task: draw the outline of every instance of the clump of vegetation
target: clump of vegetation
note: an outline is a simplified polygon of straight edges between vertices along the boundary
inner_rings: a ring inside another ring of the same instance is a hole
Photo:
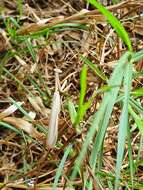
[[[0,123],[1,128],[0,137],[1,152],[0,163],[0,189],[53,189],[86,189],[90,190],[97,189],[142,189],[142,155],[143,115],[142,98],[143,94],[142,83],[142,64],[143,54],[141,22],[142,16],[140,9],[143,5],[142,1],[105,1],[101,2],[93,0],[83,1],[28,1],[10,1],[2,0],[1,5],[0,28],[0,72],[1,76]]]

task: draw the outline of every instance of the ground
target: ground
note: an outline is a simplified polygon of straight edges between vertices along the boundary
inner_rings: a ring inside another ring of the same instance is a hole
[[[83,0],[46,0],[10,0],[0,0],[0,59],[1,63],[0,68],[0,128],[0,189],[4,190],[19,189],[33,189],[46,190],[54,188],[53,183],[56,184],[58,190],[63,189],[88,189],[86,182],[87,179],[92,179],[93,184],[92,189],[111,189],[114,183],[117,154],[117,145],[119,129],[120,117],[122,110],[122,102],[118,101],[115,105],[99,152],[97,161],[99,169],[93,172],[90,162],[90,157],[99,129],[93,133],[93,139],[89,144],[80,169],[74,180],[71,179],[72,172],[81,151],[84,147],[82,146],[91,127],[94,116],[99,109],[103,99],[103,94],[109,91],[111,87],[107,84],[119,62],[118,61],[127,50],[127,46],[118,35],[116,30],[112,28],[106,17],[102,14],[92,5]],[[140,129],[138,129],[137,114],[131,107],[129,112],[132,117],[129,117],[130,131],[130,141],[126,138],[124,156],[121,174],[120,189],[143,189],[142,182],[142,138]],[[125,28],[131,41],[133,50],[135,52],[141,51],[143,47],[143,34],[142,21],[143,1],[104,1],[98,1],[116,16]],[[132,105],[137,102],[140,111],[138,115],[141,119],[142,112],[142,59],[135,61],[133,68],[133,75],[131,91]],[[135,163],[134,177],[132,185],[132,177],[129,168],[131,164],[131,157],[128,158],[129,150],[129,144],[132,145],[132,158]],[[85,102],[89,103],[84,113],[79,114],[80,107]],[[124,89],[122,85],[117,100],[124,95]],[[60,70],[59,76],[55,76],[55,68]],[[85,89],[85,96],[81,96]],[[58,170],[60,174],[59,179],[57,172]],[[78,117],[74,116],[79,113]]]

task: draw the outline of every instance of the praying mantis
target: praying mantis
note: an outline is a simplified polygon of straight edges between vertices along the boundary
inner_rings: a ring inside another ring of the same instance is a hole
[[[71,82],[68,86],[67,83],[67,79],[76,73],[74,72],[72,73],[64,79],[64,81],[61,86],[61,83],[60,85],[59,74],[63,72],[60,69],[56,68],[55,70],[54,68],[55,74],[55,91],[53,95],[51,111],[50,116],[49,127],[47,139],[47,143],[48,147],[53,148],[55,145],[57,141],[58,135],[58,119],[61,108],[61,100],[60,93],[63,93],[69,90],[72,84]]]
[[[51,112],[50,115],[49,128],[47,140],[47,145],[51,148],[53,148],[55,146],[58,136],[58,117],[60,112],[61,106],[61,100],[59,91],[61,88],[59,80],[59,73],[63,72],[59,69],[54,69],[55,73],[55,91],[53,96]]]

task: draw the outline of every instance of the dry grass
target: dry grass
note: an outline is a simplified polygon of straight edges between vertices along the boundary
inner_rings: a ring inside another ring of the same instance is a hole
[[[86,134],[88,130],[91,117],[99,107],[103,95],[98,94],[80,125],[76,128],[72,125],[68,111],[67,106],[69,99],[78,104],[80,85],[79,77],[83,62],[79,59],[81,54],[88,57],[92,62],[96,64],[105,75],[109,78],[118,60],[127,49],[122,42],[106,21],[105,17],[101,15],[98,11],[81,0],[77,2],[76,0],[44,1],[26,1],[22,6],[22,15],[20,15],[17,5],[18,1],[1,0],[0,5],[1,10],[0,27],[0,58],[1,62],[0,69],[0,125],[1,129],[0,134],[0,187],[2,190],[19,189],[32,189],[47,190],[51,188],[57,168],[64,154],[66,148],[70,144],[74,144],[69,156],[65,164],[62,176],[58,185],[58,189],[73,189],[72,185],[77,189],[82,189],[84,182],[84,170],[88,170],[89,176],[95,181],[94,188],[97,189],[97,179],[94,179],[89,163],[89,157],[90,147],[82,165],[81,176],[78,176],[75,181],[70,183],[68,179],[71,173],[74,162],[80,150]],[[119,18],[121,19],[133,43],[133,49],[137,51],[143,48],[142,37],[143,39],[142,20],[142,14],[143,1],[123,1],[115,5],[105,5],[110,10]],[[106,135],[104,146],[104,155],[102,177],[114,179],[114,176],[109,176],[115,169],[116,152],[118,124],[120,112],[119,106],[116,106]],[[52,99],[55,89],[55,68],[59,69],[63,72],[59,74],[60,87],[61,108],[58,121],[58,139],[57,146],[50,148],[47,144],[47,133],[49,124]],[[94,91],[108,82],[98,76],[90,69],[88,69],[87,81],[88,87],[86,95],[87,100]],[[133,157],[137,156],[140,137],[138,130],[136,130],[132,133]],[[136,183],[143,181],[141,172],[142,166],[140,163],[136,177]],[[134,79],[134,88],[142,86],[142,78]],[[136,71],[142,70],[142,61],[138,61],[134,66]],[[58,24],[64,24],[64,28],[59,26],[55,29],[44,31],[48,27],[53,27]],[[127,155],[123,162],[124,172],[128,166]],[[128,178],[128,174],[125,171],[124,178],[125,182]],[[88,12],[84,10],[85,8],[89,8]],[[65,25],[70,22],[70,27]],[[105,179],[105,188],[107,183]],[[16,26],[17,22],[20,26]]]

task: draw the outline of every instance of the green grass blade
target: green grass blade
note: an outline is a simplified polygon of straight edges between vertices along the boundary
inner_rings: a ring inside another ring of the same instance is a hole
[[[133,53],[132,60],[134,62],[138,61],[142,59],[143,59],[143,49],[135,53]]]
[[[79,102],[78,111],[75,123],[75,126],[79,124],[79,123],[83,117],[84,113],[83,104],[84,106],[84,99],[86,94],[87,86],[87,65],[84,64],[82,68],[81,74],[80,77],[80,93]]]
[[[87,66],[84,64],[82,68],[80,79],[80,93],[79,106],[82,106],[84,102],[85,94],[86,96],[87,82]]]
[[[29,115],[28,112],[25,111],[22,107],[23,106],[18,105],[16,101],[10,97],[8,98],[21,112],[21,114],[22,112],[24,116],[26,116],[29,121],[32,121],[32,119]]]
[[[125,141],[127,133],[128,121],[128,112],[129,102],[130,92],[132,77],[132,62],[128,63],[126,69],[124,79],[124,89],[125,93],[124,97],[122,113],[121,112],[119,127],[118,139],[117,154],[116,169],[115,173],[116,173],[115,185],[115,189],[117,190],[119,185],[120,175],[121,168],[122,164],[122,162],[124,151]]]
[[[92,168],[94,168],[96,163],[98,152],[99,151],[102,144],[103,140],[109,120],[110,119],[114,104],[115,104],[116,100],[124,74],[124,71],[126,67],[128,61],[128,57],[131,55],[128,53],[126,53],[119,61],[117,66],[114,71],[108,85],[111,86],[116,86],[118,87],[114,88],[105,94],[103,101],[107,101],[108,102],[104,111],[105,111],[104,117],[102,118],[102,122],[98,132],[96,138],[93,149],[91,156],[90,161]],[[96,117],[95,119],[95,124],[96,122]],[[101,105],[102,107],[102,104]]]
[[[131,96],[130,99],[130,105],[137,111],[143,115],[143,107],[141,106],[141,102],[140,104],[137,100],[136,102]]]
[[[52,189],[52,190],[56,190],[57,188],[59,179],[62,174],[62,171],[67,158],[71,150],[72,146],[73,145],[69,145],[66,150],[65,149],[64,155],[58,167],[55,177],[54,183]]]
[[[132,150],[131,138],[131,134],[129,124],[127,127],[127,133],[128,147],[128,152],[129,160],[130,174],[131,180],[132,190],[133,190],[134,178],[135,168],[133,159]]]
[[[90,3],[98,9],[102,14],[106,16],[107,19],[112,26],[115,30],[119,36],[120,36],[123,41],[127,46],[129,51],[132,51],[132,47],[130,39],[128,35],[128,34],[123,26],[117,18],[113,16],[111,12],[109,11],[103,6],[95,0],[88,0],[89,4]]]
[[[36,62],[36,54],[33,49],[33,46],[30,40],[30,38],[28,39],[25,38],[26,46],[27,44],[27,49],[28,49],[30,53],[32,58],[33,58],[33,61]]]
[[[60,23],[62,24],[58,24],[51,27],[49,29],[53,30],[54,29],[62,29],[63,27],[63,31],[64,30],[69,28],[70,30],[70,28],[75,29],[81,29],[85,30],[89,29],[87,25],[83,24],[75,23]]]
[[[133,74],[133,79],[135,79],[143,76],[143,71],[135,71]]]
[[[142,88],[138,88],[131,92],[132,95],[136,97],[142,97],[143,95],[143,88],[141,87]]]
[[[139,118],[135,120],[137,127],[138,127],[141,134],[143,137],[143,118]]]
[[[81,116],[84,116],[86,112],[90,107],[92,103],[93,102],[95,97],[96,97],[97,94],[109,91],[113,88],[118,87],[116,86],[112,86],[114,87],[108,86],[103,86],[97,90],[94,91],[92,95],[88,100],[87,103],[86,101],[82,107],[82,111],[83,109],[82,113],[83,115]]]
[[[6,123],[2,121],[0,121],[0,125],[6,128],[11,130],[20,135],[22,134],[22,132],[11,125]]]
[[[129,112],[133,118],[139,130],[142,137],[143,137],[143,118],[140,118],[134,111],[130,105],[129,107]]]
[[[88,65],[95,73],[95,74],[101,78],[102,80],[107,81],[108,79],[104,73],[94,64],[87,58],[81,55],[82,56],[80,56],[82,61],[84,61],[84,63]]]
[[[33,80],[31,76],[28,77],[28,78],[31,83],[35,88],[38,92],[39,90],[39,92],[41,96],[45,96],[46,94],[42,91],[37,83]]]
[[[77,113],[75,107],[72,101],[70,99],[68,102],[68,107],[69,113],[71,120],[71,121],[73,125],[76,119],[77,115]]]
[[[4,21],[6,28],[7,31],[9,36],[12,38],[15,38],[16,34],[16,29],[12,28],[11,26],[11,22],[12,22],[10,18],[12,17],[10,17],[8,18]]]
[[[18,2],[18,9],[20,16],[21,17],[22,17],[23,11],[23,3],[22,5],[23,0],[18,0],[17,4]]]
[[[10,21],[13,23],[16,28],[20,28],[20,26],[16,19],[13,17],[9,17]]]
[[[89,130],[86,137],[81,149],[80,153],[75,162],[74,168],[71,179],[74,179],[80,166],[85,155],[87,151],[88,147],[92,140],[95,133],[99,126],[100,121],[104,118],[105,111],[107,110],[107,106],[111,98],[112,104],[114,104],[113,97],[112,95],[114,94],[114,98],[115,100],[119,90],[119,87],[113,89],[117,91],[107,92],[105,94],[103,100],[98,111],[93,117],[93,121]],[[130,53],[128,52],[126,53],[125,53],[119,61],[114,71],[110,80],[109,81],[109,86],[116,85],[120,86],[123,77],[124,71],[124,67],[125,67],[127,62],[130,55]],[[100,147],[99,145],[98,149],[92,153],[91,160],[91,165],[95,165],[96,163],[97,155],[95,160],[95,154],[97,150],[98,153],[98,151]],[[105,132],[106,128],[107,127],[104,127],[105,129],[103,132],[103,137]],[[96,144],[98,144],[97,138],[96,140]],[[101,139],[101,145],[103,140],[104,139]],[[118,79],[117,81],[117,77],[118,75]],[[109,104],[108,108],[110,106]],[[110,117],[110,115],[107,116]],[[113,109],[113,106],[112,107]],[[108,125],[108,122],[107,123]],[[100,138],[99,139],[100,141]]]
[[[139,144],[137,158],[136,159],[136,163],[139,163],[141,160],[142,162],[142,157],[143,143],[143,136],[141,136]],[[137,168],[137,164],[135,166],[135,168]]]
[[[26,87],[23,83],[14,76],[9,70],[4,67],[2,67],[2,70],[15,81],[29,94],[32,96],[33,96],[30,90],[27,88]]]

